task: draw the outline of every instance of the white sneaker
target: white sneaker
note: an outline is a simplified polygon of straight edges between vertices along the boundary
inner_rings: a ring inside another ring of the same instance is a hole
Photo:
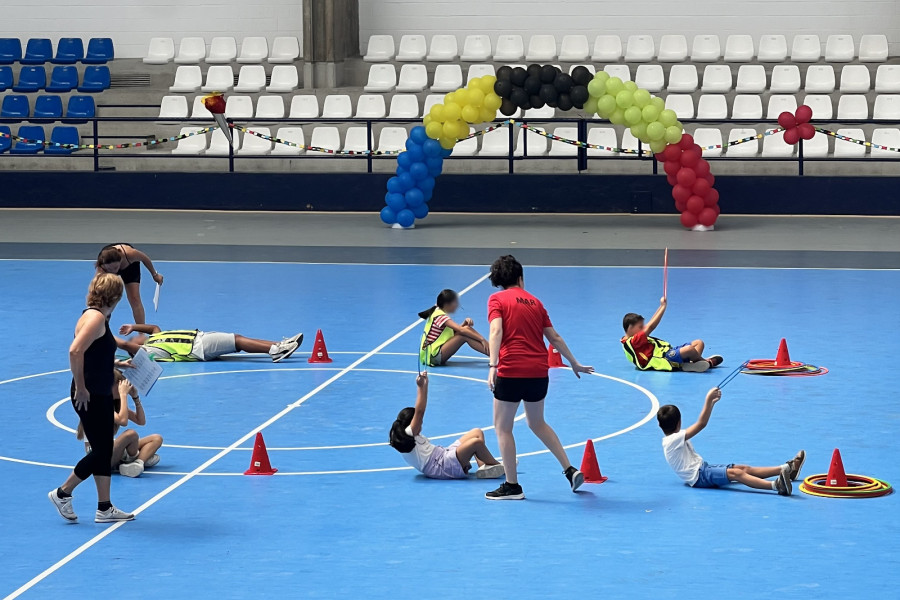
[[[60,498],[57,494],[57,489],[54,489],[48,493],[48,497],[57,509],[60,515],[69,522],[73,522],[77,521],[77,516],[72,506],[72,496],[65,498]]]
[[[154,454],[144,462],[144,468],[147,469],[154,467],[159,464],[160,458],[158,454]]]
[[[299,348],[299,344],[296,342],[286,340],[273,345],[270,349],[269,352],[273,362],[279,362],[289,357]]]
[[[710,363],[706,360],[701,360],[694,362],[684,362],[682,366],[682,370],[686,372],[704,372],[710,369]]]
[[[111,506],[110,508],[104,511],[97,510],[95,516],[95,523],[109,523],[121,521],[127,521],[134,520],[135,516],[131,513],[126,513],[118,509],[114,506]]]
[[[119,464],[119,472],[121,475],[133,478],[139,477],[144,471],[145,466],[143,461],[140,458],[133,461],[134,462]]]
[[[500,464],[495,465],[484,465],[476,471],[476,477],[480,479],[496,479],[505,475],[504,467]]]
[[[291,337],[281,340],[284,342],[295,343],[299,346],[302,345],[303,340],[304,336],[303,333],[299,333]]]

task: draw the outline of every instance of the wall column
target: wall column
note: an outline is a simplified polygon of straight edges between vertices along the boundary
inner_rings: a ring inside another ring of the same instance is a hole
[[[303,12],[303,47],[304,67],[303,80],[305,88],[322,87],[339,87],[343,82],[343,64],[346,58],[359,57],[359,0],[302,0]]]

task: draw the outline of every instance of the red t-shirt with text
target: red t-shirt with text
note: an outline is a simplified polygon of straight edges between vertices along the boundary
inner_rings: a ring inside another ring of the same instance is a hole
[[[548,352],[544,342],[543,329],[552,326],[547,312],[540,300],[521,288],[512,288],[492,294],[488,302],[488,322],[502,317],[503,333],[499,354],[498,376],[509,378],[542,378],[548,376]]]

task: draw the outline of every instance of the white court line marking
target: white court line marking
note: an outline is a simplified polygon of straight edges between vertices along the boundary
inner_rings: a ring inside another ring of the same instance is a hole
[[[34,378],[50,375],[62,373],[71,371],[69,369],[62,369],[58,370],[35,374],[23,376],[11,379],[0,381],[0,385],[24,380]]]
[[[184,475],[135,509],[133,513],[138,515],[228,454],[232,450],[253,437],[258,432],[273,424],[342,377],[392,343],[421,324],[421,319],[413,322],[325,381],[296,401],[275,414],[262,424],[247,433],[229,446]],[[18,597],[120,528],[127,522],[122,521],[115,523],[80,546],[8,595],[5,600],[11,600]],[[488,278],[487,273],[459,292],[460,297]]]

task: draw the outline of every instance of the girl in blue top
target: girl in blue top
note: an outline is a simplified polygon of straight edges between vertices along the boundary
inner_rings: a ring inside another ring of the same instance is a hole
[[[455,323],[450,317],[459,307],[459,296],[454,290],[444,289],[438,295],[434,306],[419,313],[419,317],[426,320],[420,346],[420,363],[429,367],[444,365],[464,344],[468,344],[473,350],[485,355],[489,355],[489,345],[487,339],[474,329],[472,318],[465,318],[462,324]]]

